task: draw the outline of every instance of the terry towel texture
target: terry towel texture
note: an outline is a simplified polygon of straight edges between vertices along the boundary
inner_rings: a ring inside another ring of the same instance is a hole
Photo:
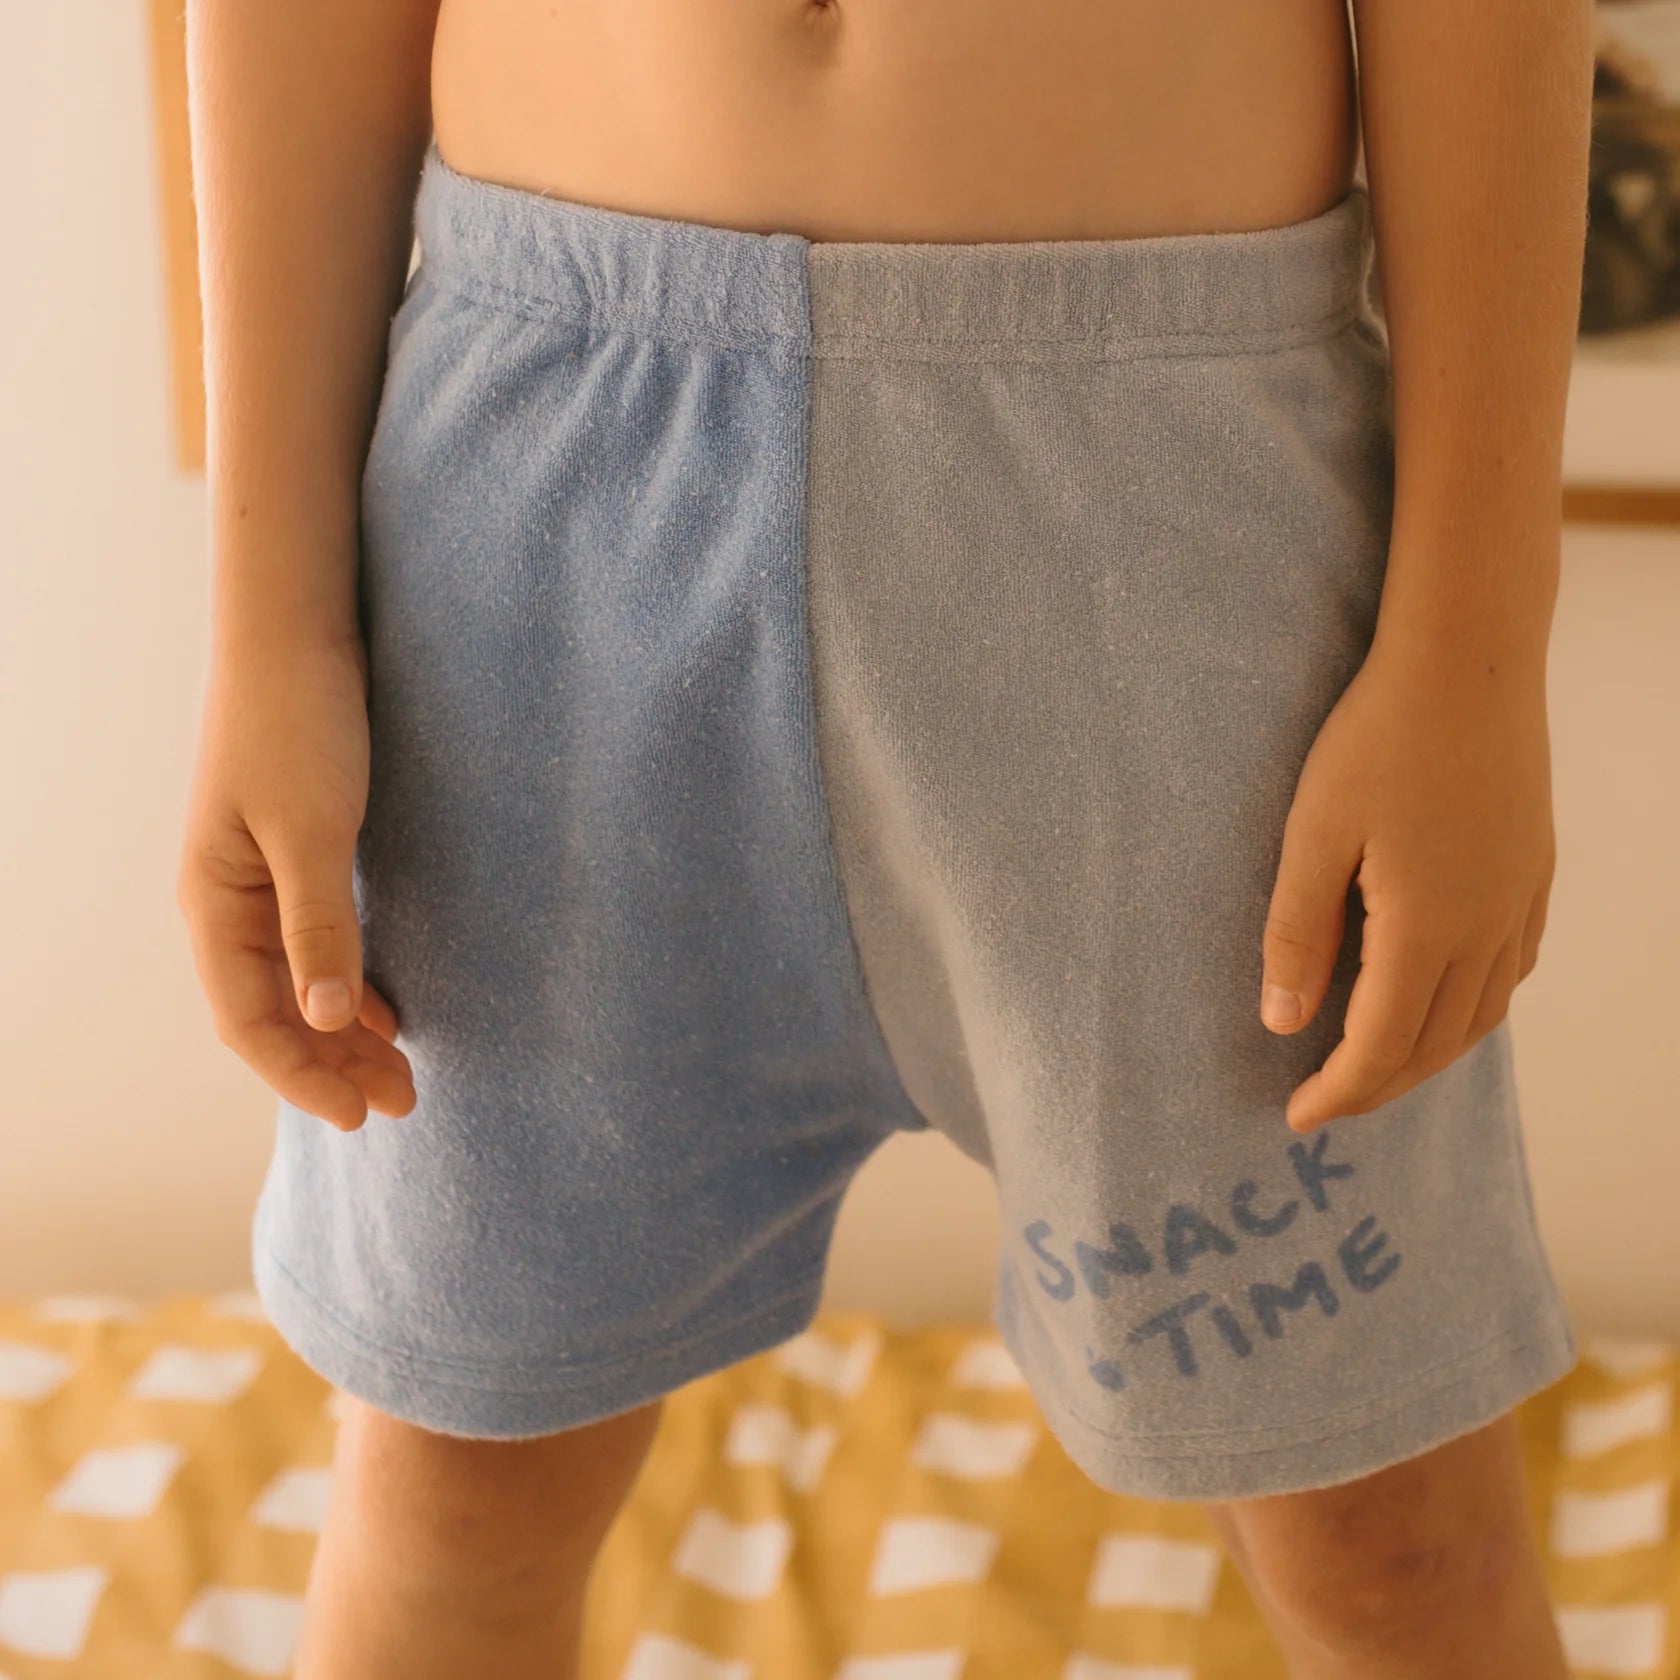
[[[1251,232],[1005,244],[826,243],[611,211],[461,176],[430,150],[415,207],[421,259],[390,328],[388,372],[363,482],[362,621],[369,645],[372,784],[354,875],[369,978],[393,1000],[419,1106],[345,1135],[284,1102],[252,1238],[258,1290],[283,1335],[328,1380],[405,1419],[464,1436],[531,1436],[611,1415],[789,1337],[812,1322],[838,1203],[857,1168],[894,1131],[935,1127],[994,1174],[1003,1222],[995,1320],[1063,1447],[1101,1487],[1159,1499],[1230,1499],[1346,1481],[1484,1424],[1566,1373],[1577,1351],[1534,1219],[1506,1024],[1403,1098],[1299,1139],[1282,1119],[1287,1095],[1335,1046],[1357,964],[1363,909],[1355,887],[1331,993],[1309,1029],[1279,1039],[1258,1020],[1262,930],[1294,786],[1315,734],[1369,648],[1382,586],[1394,482],[1391,382],[1364,187],[1309,221]]]

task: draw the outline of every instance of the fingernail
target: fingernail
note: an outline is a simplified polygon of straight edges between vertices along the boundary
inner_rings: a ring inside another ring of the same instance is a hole
[[[329,1021],[335,1021],[348,1010],[350,999],[349,989],[345,982],[334,979],[313,982],[308,988],[306,995],[306,1012],[312,1024],[319,1028]]]
[[[1267,1025],[1274,1027],[1288,1026],[1298,1019],[1301,1012],[1301,1000],[1298,994],[1269,982],[1264,985],[1261,1003],[1262,1018]]]

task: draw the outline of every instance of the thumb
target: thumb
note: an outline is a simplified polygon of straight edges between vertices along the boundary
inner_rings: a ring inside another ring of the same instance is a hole
[[[1266,1027],[1284,1034],[1296,1032],[1312,1019],[1327,992],[1344,934],[1348,887],[1358,863],[1358,851],[1326,824],[1306,819],[1293,810],[1285,828],[1280,863],[1264,929],[1261,1017]]]
[[[334,834],[313,836],[289,835],[275,846],[268,859],[275,886],[280,930],[299,1007],[309,1025],[326,1032],[347,1026],[358,1017],[362,999],[362,943],[360,923],[352,890],[355,836]]]

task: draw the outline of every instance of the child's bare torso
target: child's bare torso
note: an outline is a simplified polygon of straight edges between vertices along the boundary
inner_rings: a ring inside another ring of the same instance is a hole
[[[442,0],[433,64],[433,122],[442,155],[464,173],[611,208],[814,239],[959,241],[1120,237],[1275,226],[1315,216],[1349,189],[1358,155],[1354,63],[1345,0],[832,0]]]

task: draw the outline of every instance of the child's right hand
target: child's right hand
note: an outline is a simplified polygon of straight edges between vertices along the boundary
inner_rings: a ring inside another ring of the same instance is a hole
[[[360,923],[351,890],[355,845],[366,807],[369,776],[366,657],[361,638],[281,637],[216,646],[208,681],[177,881],[177,897],[218,1035],[284,1099],[346,1131],[359,1129],[371,1108],[396,1118],[411,1112],[416,1099],[409,1061],[394,1043],[398,1025],[392,1006],[363,979]],[[314,1026],[303,1007],[310,986],[335,980],[346,987]]]

